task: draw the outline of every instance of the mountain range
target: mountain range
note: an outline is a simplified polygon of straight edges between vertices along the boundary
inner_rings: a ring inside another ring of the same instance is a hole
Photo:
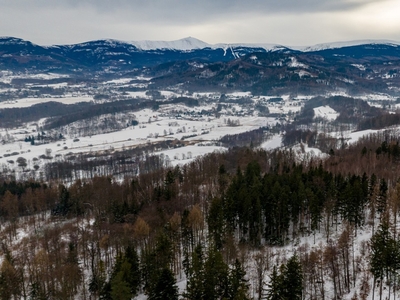
[[[36,63],[35,68],[73,66],[91,67],[117,64],[121,65],[128,64],[134,67],[152,66],[161,63],[194,59],[212,62],[217,61],[229,61],[255,52],[306,53],[315,53],[327,55],[346,55],[356,57],[385,55],[400,57],[400,43],[392,41],[369,40],[333,43],[302,47],[291,47],[275,44],[218,44],[212,45],[191,37],[169,42],[163,41],[145,41],[127,42],[109,39],[92,41],[77,44],[67,45],[40,46],[28,41],[13,37],[0,37],[0,63],[3,68],[19,68],[30,67],[32,63]]]
[[[289,47],[273,44],[220,44],[212,45],[191,37],[171,42],[153,41],[124,42],[110,39],[93,41],[70,45],[41,46],[15,37],[2,37],[0,41],[0,69],[21,72],[50,72],[92,76],[95,72],[98,76],[105,75],[119,76],[132,75],[146,75],[152,77],[156,87],[183,86],[187,89],[219,89],[250,90],[256,93],[277,93],[295,90],[306,93],[324,90],[329,91],[345,91],[353,93],[381,92],[398,95],[400,90],[400,43],[392,41],[378,41],[370,40],[334,43],[303,47]]]

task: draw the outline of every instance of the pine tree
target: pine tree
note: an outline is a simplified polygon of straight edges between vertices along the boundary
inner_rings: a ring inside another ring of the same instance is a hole
[[[400,269],[400,256],[399,243],[391,235],[387,222],[383,222],[378,230],[371,239],[371,252],[370,261],[371,271],[373,275],[375,280],[378,279],[380,280],[380,291],[382,294],[382,287],[383,279],[386,278],[390,282],[393,277],[397,277],[397,273]]]
[[[248,295],[248,291],[249,287],[248,282],[245,278],[246,273],[243,269],[238,259],[236,259],[233,267],[230,271],[229,280],[229,286],[228,299],[241,300],[245,300],[250,299]]]
[[[138,257],[135,250],[130,246],[128,246],[123,254],[118,255],[116,259],[113,271],[108,282],[105,281],[101,263],[100,267],[93,276],[89,286],[89,291],[95,294],[100,291],[100,299],[130,299],[135,296],[140,286],[140,274]]]
[[[285,299],[296,300],[302,300],[303,281],[303,277],[302,268],[297,256],[292,256],[284,266],[282,272],[282,276],[284,291]]]
[[[267,300],[302,300],[303,282],[303,275],[301,265],[298,260],[297,256],[293,256],[288,260],[287,264],[282,264],[280,268],[280,275],[277,270],[275,266],[274,268],[268,285]]]
[[[272,300],[280,300],[284,299],[283,296],[284,292],[283,287],[283,280],[282,276],[278,274],[276,267],[277,266],[274,266],[273,271],[270,277],[270,281],[268,285],[267,292],[267,298],[265,299]],[[260,295],[259,294],[259,299],[261,299]]]
[[[177,300],[178,298],[178,289],[176,285],[176,280],[172,272],[169,268],[163,268],[156,284],[154,288],[150,294],[148,299],[151,300]]]
[[[388,187],[385,179],[383,177],[380,181],[378,198],[377,201],[377,211],[382,214],[386,209],[387,203],[387,195]]]
[[[121,271],[112,279],[111,284],[111,290],[110,295],[112,300],[129,300],[132,298],[132,294],[131,294],[129,285],[124,278],[124,272]]]
[[[130,288],[131,294],[135,296],[138,291],[140,286],[141,273],[140,275],[139,259],[137,254],[135,250],[132,246],[128,246],[125,251],[124,258],[125,261],[128,262],[130,267],[127,272],[126,276],[126,280]]]
[[[221,249],[223,245],[224,225],[223,207],[222,202],[220,198],[214,198],[211,203],[207,220],[210,238],[216,247],[217,249]]]
[[[204,269],[204,293],[205,291],[204,298],[207,299],[222,299],[227,297],[228,291],[228,266],[223,260],[222,253],[215,248],[212,244],[208,252],[207,258],[205,262]]]
[[[188,277],[186,292],[185,291],[184,297],[191,300],[200,300],[204,299],[205,292],[204,283],[205,278],[204,269],[204,256],[202,246],[198,245],[192,253],[190,257],[185,258],[184,264],[186,276]]]

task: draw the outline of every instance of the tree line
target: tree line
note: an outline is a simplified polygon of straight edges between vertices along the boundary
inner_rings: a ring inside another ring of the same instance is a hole
[[[393,295],[396,290],[396,279],[399,274],[396,227],[400,196],[399,185],[394,178],[398,161],[386,152],[376,153],[385,138],[376,136],[364,140],[346,150],[339,150],[325,161],[316,159],[299,163],[292,151],[267,151],[245,148],[233,148],[225,153],[212,153],[189,164],[172,168],[161,165],[120,181],[105,176],[75,181],[65,186],[55,179],[45,184],[36,181],[20,182],[3,180],[0,185],[1,251],[3,258],[0,270],[0,298],[53,299],[129,299],[144,292],[150,299],[253,299],[325,299],[347,295],[353,291],[363,300],[371,292],[382,294],[386,285]],[[291,254],[282,254],[282,247],[291,244],[296,245],[302,237],[323,236],[324,244],[311,250],[304,244],[296,246]],[[370,245],[362,242],[359,256],[355,252],[355,242],[359,229],[370,227],[374,234]],[[390,172],[382,166],[391,160]],[[348,167],[351,161],[357,168]]]

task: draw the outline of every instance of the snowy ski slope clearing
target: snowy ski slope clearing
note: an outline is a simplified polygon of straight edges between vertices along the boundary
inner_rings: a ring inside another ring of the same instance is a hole
[[[321,106],[313,109],[314,111],[314,118],[321,118],[326,119],[331,121],[336,120],[336,118],[340,115],[336,111],[329,106]]]

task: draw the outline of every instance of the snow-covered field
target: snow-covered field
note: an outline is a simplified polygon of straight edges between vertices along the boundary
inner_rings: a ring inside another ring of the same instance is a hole
[[[20,128],[9,130],[0,130],[1,138],[8,142],[0,144],[0,170],[14,170],[18,173],[26,169],[33,169],[35,165],[41,167],[47,162],[63,159],[65,155],[73,153],[94,153],[106,150],[113,151],[123,150],[145,144],[156,143],[168,140],[186,141],[187,145],[181,148],[159,151],[155,154],[163,154],[168,157],[172,165],[188,162],[201,155],[215,151],[223,151],[225,148],[216,145],[222,136],[241,133],[274,123],[274,119],[254,116],[235,118],[240,121],[240,126],[228,126],[227,121],[228,116],[221,116],[221,118],[184,115],[166,114],[168,106],[156,111],[145,109],[135,112],[136,120],[140,123],[136,126],[131,126],[115,132],[86,136],[64,135],[65,139],[46,144],[39,144],[33,145],[29,142],[25,142],[25,138],[29,136],[36,136],[40,124],[30,123],[24,128]],[[18,166],[16,160],[21,157],[26,160],[27,166],[23,168]],[[51,156],[50,160],[42,156]],[[50,132],[46,134],[58,134]],[[174,109],[177,107],[168,107]]]
[[[120,116],[121,121],[127,120],[125,124],[131,123],[129,118],[133,115],[139,123],[136,127],[128,126],[113,132],[99,132],[89,135],[86,130],[82,135],[77,128],[83,125],[76,122],[61,128],[64,139],[41,145],[33,145],[24,141],[27,136],[36,136],[44,120],[26,125],[22,128],[0,130],[0,170],[21,172],[23,168],[17,166],[16,160],[21,157],[27,161],[25,169],[41,168],[45,163],[63,159],[67,154],[90,153],[125,150],[147,144],[156,144],[167,140],[182,141],[184,146],[178,149],[161,149],[155,153],[167,156],[172,165],[189,162],[198,156],[214,151],[225,150],[217,143],[223,136],[242,133],[266,126],[272,127],[279,123],[289,122],[303,108],[306,101],[313,97],[312,95],[297,95],[255,96],[248,92],[233,92],[225,94],[224,102],[217,102],[223,94],[212,92],[198,92],[192,93],[171,89],[154,92],[145,90],[152,78],[136,76],[100,81],[92,85],[79,82],[70,85],[68,75],[50,73],[32,74],[0,72],[0,82],[10,84],[15,79],[29,79],[36,83],[26,83],[26,92],[42,86],[51,89],[59,89],[64,92],[60,96],[42,95],[35,94],[14,100],[0,101],[0,109],[11,108],[26,108],[38,104],[52,101],[67,104],[73,104],[81,102],[93,102],[95,95],[112,95],[112,99],[121,100],[131,98],[154,99],[160,96],[159,107],[156,111],[147,109]],[[161,103],[169,98],[186,96],[198,99],[200,106],[189,107],[179,103],[173,105]],[[337,119],[338,113],[328,106],[322,106],[314,109],[315,116],[331,121]],[[260,146],[266,150],[282,147],[282,135],[275,135]],[[380,106],[380,101],[393,99],[386,95],[364,95],[365,100]],[[303,145],[298,150],[305,155],[322,155],[318,149],[310,149]],[[256,109],[257,105],[265,106],[271,114],[280,115],[276,118],[264,117],[262,113]],[[363,135],[375,131],[370,131],[363,133],[345,133],[349,142],[353,142]],[[289,65],[297,65],[307,70],[307,66],[292,58]],[[19,92],[11,87],[2,89],[2,93]],[[55,130],[45,134],[56,136],[60,133]],[[51,159],[42,159],[44,155],[51,157]],[[48,81],[42,84],[39,80]],[[55,84],[53,79],[59,79]],[[102,116],[105,120],[109,116]],[[338,92],[338,95],[347,96]]]

